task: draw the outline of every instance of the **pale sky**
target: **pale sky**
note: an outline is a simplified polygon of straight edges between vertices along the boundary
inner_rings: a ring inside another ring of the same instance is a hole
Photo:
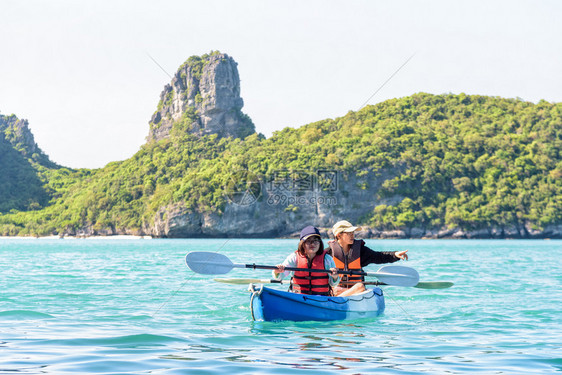
[[[562,102],[562,1],[515,1],[331,0],[171,0],[167,1],[129,0],[0,0],[0,114],[26,118],[40,148],[55,162],[68,167],[99,168],[110,162],[129,158],[140,148],[148,134],[148,121],[155,110],[162,90],[171,79],[148,57],[152,57],[171,75],[188,57],[218,50],[232,56],[238,63],[244,107],[242,111],[251,117],[258,131],[269,137],[274,131],[344,115],[351,110],[356,111],[413,55],[412,59],[370,100],[370,104],[419,92],[491,95],[537,102],[542,99],[552,102]]]

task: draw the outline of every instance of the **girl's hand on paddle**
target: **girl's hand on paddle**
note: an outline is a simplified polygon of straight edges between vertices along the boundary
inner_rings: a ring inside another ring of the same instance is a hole
[[[405,251],[399,251],[395,252],[395,256],[400,259],[404,260],[408,260],[408,256],[407,254],[408,250],[403,250]]]
[[[285,266],[283,264],[279,264],[275,266],[277,267],[276,273],[279,274],[284,272]]]
[[[338,269],[336,268],[330,268],[331,274],[331,275],[335,277],[338,276]]]

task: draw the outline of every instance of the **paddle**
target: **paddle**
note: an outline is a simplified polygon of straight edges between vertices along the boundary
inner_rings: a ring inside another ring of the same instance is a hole
[[[229,284],[239,285],[243,285],[252,283],[257,284],[289,284],[290,282],[286,280],[268,279],[241,278],[215,278],[214,281]]]
[[[287,280],[266,279],[236,278],[215,278],[214,281],[230,284],[240,285],[252,283],[259,284],[269,284],[267,283],[276,284],[286,284],[291,283]],[[425,289],[443,289],[451,287],[454,285],[452,282],[420,282],[412,287],[418,288]],[[363,282],[363,284],[368,285],[391,285],[386,283],[378,282]]]
[[[418,282],[416,285],[412,286],[416,288],[427,289],[444,289],[452,287],[455,284],[452,282],[441,282],[435,281],[433,282]],[[363,282],[363,284],[368,285],[392,285],[390,284],[386,284],[382,282]]]
[[[222,254],[210,252],[191,252],[186,255],[186,263],[188,267],[196,273],[205,274],[225,274],[229,272],[234,268],[270,269],[273,270],[278,268],[275,266],[248,264],[233,264],[229,258]],[[414,269],[408,267],[398,266],[384,266],[375,273],[369,273],[358,271],[338,271],[338,274],[351,275],[374,276],[386,284],[390,285],[410,287],[418,284],[419,278],[418,272]],[[331,273],[331,270],[319,269],[298,268],[292,267],[285,267],[285,271],[300,271],[320,273]]]

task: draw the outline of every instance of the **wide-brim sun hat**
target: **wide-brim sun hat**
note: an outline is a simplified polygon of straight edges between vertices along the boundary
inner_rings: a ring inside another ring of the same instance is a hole
[[[303,229],[300,234],[300,241],[303,241],[307,239],[312,236],[317,236],[318,238],[322,238],[321,237],[319,230],[316,227],[312,226],[308,226],[304,228]]]
[[[336,223],[335,223],[332,229],[334,236],[335,236],[340,233],[345,232],[354,232],[361,229],[361,227],[354,226],[349,222],[345,220],[343,220]]]

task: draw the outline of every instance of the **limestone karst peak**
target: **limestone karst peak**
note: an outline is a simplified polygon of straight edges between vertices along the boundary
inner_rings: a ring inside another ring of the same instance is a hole
[[[148,141],[156,141],[189,132],[197,135],[216,134],[220,137],[228,137],[243,138],[255,132],[254,125],[249,117],[241,111],[244,103],[240,95],[240,80],[236,63],[233,58],[226,54],[216,51],[200,56],[193,56],[180,66],[169,84],[165,86],[161,94],[158,107],[151,120]]]

